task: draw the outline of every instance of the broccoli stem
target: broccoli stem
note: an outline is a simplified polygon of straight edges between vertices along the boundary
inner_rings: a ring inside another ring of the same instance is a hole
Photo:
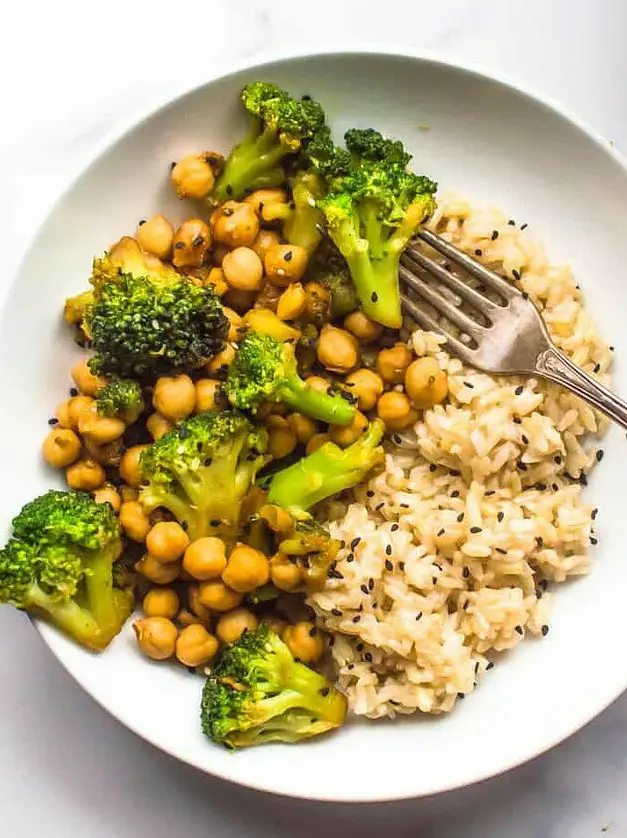
[[[94,558],[86,561],[85,584],[90,611],[105,636],[113,636],[119,629],[120,623],[118,606],[115,599],[112,575],[112,567],[115,556],[116,543]]]
[[[78,605],[76,601],[71,599],[58,601],[44,593],[38,586],[32,586],[29,591],[28,600],[34,611],[50,621],[65,633],[82,645],[94,651],[100,651],[106,647],[110,638],[105,637],[94,617],[85,609]]]
[[[295,207],[285,220],[283,231],[288,243],[303,247],[311,255],[321,241],[324,218],[322,211],[316,206],[316,200],[322,197],[324,190],[321,179],[316,174],[302,173],[296,176],[292,188],[292,197]]]
[[[280,140],[276,131],[267,128],[259,134],[259,124],[257,121],[255,127],[244,141],[235,148],[227,159],[225,167],[214,188],[212,198],[219,203],[231,199],[238,200],[249,190],[279,186],[285,181],[285,174],[280,164],[283,158],[289,150]]]
[[[300,412],[310,417],[330,424],[343,425],[350,424],[355,414],[355,408],[343,396],[331,395],[317,391],[307,385],[297,374],[289,377],[286,385],[282,388],[281,399],[291,407]]]

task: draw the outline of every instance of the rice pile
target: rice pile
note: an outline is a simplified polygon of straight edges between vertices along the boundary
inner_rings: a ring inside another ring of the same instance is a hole
[[[415,712],[440,713],[452,710],[458,698],[471,692],[491,665],[490,654],[510,649],[529,635],[543,635],[548,631],[550,584],[587,571],[595,510],[582,502],[581,492],[588,473],[603,454],[592,443],[605,429],[605,422],[584,402],[560,388],[535,379],[496,378],[468,369],[444,350],[439,336],[416,330],[408,339],[417,356],[432,355],[447,372],[450,392],[445,404],[425,411],[412,430],[396,436],[387,451],[385,469],[342,504],[334,503],[326,512],[333,535],[344,542],[335,571],[323,590],[309,598],[320,626],[331,634],[330,649],[339,687],[347,694],[352,712],[372,718]],[[544,251],[523,230],[494,209],[476,210],[457,198],[443,201],[430,227],[513,280],[540,306],[555,343],[580,366],[607,384],[611,350],[597,335],[569,267],[548,264]]]

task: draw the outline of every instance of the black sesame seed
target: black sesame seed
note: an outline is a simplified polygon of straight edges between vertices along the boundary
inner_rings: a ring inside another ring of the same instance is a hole
[[[520,230],[523,231],[528,227],[528,223],[524,222],[520,227]]]
[[[394,571],[393,570],[393,563],[388,559],[386,559],[385,564],[386,570],[390,572]]]
[[[457,696],[460,700],[465,698],[465,694],[461,692],[458,692]]]
[[[181,241],[179,241],[175,243],[174,247],[177,249],[182,249],[185,247],[185,243]]]
[[[613,352],[615,351],[615,347],[612,345],[610,345],[609,348],[609,350]]]
[[[517,464],[517,468],[522,471],[527,471],[527,466],[524,462],[520,461]]]
[[[523,635],[523,630],[522,626],[518,625],[515,628],[516,632],[520,635]]]
[[[470,574],[470,570],[468,567],[464,567],[462,571],[462,574],[463,578],[469,578]]]
[[[600,372],[601,367],[600,364],[597,363],[594,367],[593,372],[596,373]]]
[[[529,440],[527,436],[524,434],[521,435],[521,440],[523,444],[527,445],[529,444]]]
[[[554,460],[555,464],[560,465],[562,464],[563,460],[561,456],[562,455],[557,454],[559,455],[554,456]]]
[[[399,506],[404,509],[410,509],[409,504],[405,503],[401,503]]]
[[[359,544],[361,540],[361,538],[360,537],[356,537],[351,541],[350,546],[351,551],[354,551]]]
[[[350,671],[352,671],[354,669],[355,665],[356,664],[350,663],[347,665],[347,669]]]
[[[342,612],[341,610],[337,608],[333,608],[331,611],[331,614],[336,617],[340,617],[342,616]]]
[[[496,549],[495,547],[496,552],[502,555],[507,555],[507,551],[505,549],[497,547]]]
[[[588,484],[588,479],[586,475],[582,474],[579,479],[581,486],[586,487]]]
[[[399,525],[396,523],[395,523],[391,525],[391,532],[394,532],[398,530],[399,529]]]
[[[455,498],[459,497],[460,493],[459,490],[453,490],[451,493],[451,498]]]
[[[362,652],[364,648],[364,644],[360,642],[361,643],[357,643],[355,648],[358,653],[360,653]]]
[[[57,424],[58,424],[58,420],[56,417],[52,417],[48,419],[48,425],[53,426]]]
[[[476,534],[482,532],[482,528],[477,526],[474,526],[470,528],[470,532],[474,534]]]
[[[514,279],[519,280],[520,280],[520,273],[517,269],[513,269],[512,272]]]
[[[343,579],[344,577],[342,573],[338,570],[334,569],[328,571],[327,576],[330,578]]]
[[[491,496],[495,494],[496,493],[495,490],[489,490],[485,492],[485,497]]]
[[[529,295],[527,292],[523,291],[521,296],[524,300],[528,300],[529,299]]]
[[[309,633],[308,631],[310,637],[315,637],[317,634],[317,627],[313,626],[309,629]]]
[[[432,578],[432,582],[434,586],[437,585],[438,580],[437,576],[433,576]]]
[[[370,498],[374,497],[375,492],[371,490],[366,491],[366,495],[369,499]]]
[[[369,591],[372,591],[374,588],[374,579],[372,578],[370,578],[368,582],[368,587]]]
[[[450,475],[454,477],[456,477],[460,476],[460,472],[457,470],[450,469],[449,472]]]
[[[463,603],[462,608],[463,609],[461,610],[466,611],[470,604],[469,600],[467,600]]]
[[[392,553],[392,549],[391,545],[387,545],[385,549],[385,551],[386,555],[390,556]]]
[[[552,486],[552,490],[556,492],[557,491],[559,490],[559,487],[557,483],[553,483]]]
[[[397,434],[393,434],[392,439],[395,444],[400,445],[402,442],[402,438]]]
[[[333,647],[335,643],[335,639],[332,635],[328,640],[328,644],[329,648]]]
[[[541,630],[542,636],[546,636],[548,634],[549,630],[549,626],[545,624],[541,627]]]
[[[363,656],[365,661],[371,663],[373,662],[373,657],[371,653],[369,652],[365,652]]]
[[[437,467],[436,465],[432,463],[429,467],[429,471],[432,473],[436,471]]]
[[[543,492],[544,491],[548,488],[547,484],[543,482],[537,482],[535,485],[536,490]]]
[[[591,513],[591,519],[594,520],[595,520],[598,514],[598,508],[594,508]]]
[[[170,170],[173,170],[175,167],[177,162],[173,161],[170,163]]]
[[[227,183],[225,192],[226,190],[227,195],[232,196],[233,192],[233,188],[232,188],[231,184],[228,184]]]
[[[220,526],[221,522],[219,519],[212,519],[210,522],[210,526],[215,528]]]
[[[361,586],[360,584],[360,590],[366,595],[368,595],[370,593],[366,584],[362,584]]]
[[[69,391],[70,396],[73,397],[78,396],[78,391],[76,388],[72,387]]]
[[[405,563],[404,561],[400,561],[398,565],[399,569],[401,572],[404,571],[405,567]]]
[[[457,522],[461,523],[464,519],[465,516],[463,512],[457,516]]]
[[[514,418],[513,416],[513,422],[516,424],[522,424],[522,419],[519,417],[515,416]]]
[[[499,232],[498,230],[494,230],[492,231],[491,240],[494,241],[498,238],[499,234]]]
[[[192,242],[192,246],[195,247],[200,247],[204,242],[204,237],[201,235],[197,235]]]
[[[419,621],[422,617],[423,616],[423,612],[418,612],[418,613],[415,618],[415,621]]]
[[[373,291],[371,295],[371,300],[374,304],[375,303],[378,301],[378,297],[377,293]]]
[[[398,701],[393,699],[389,699],[389,703],[393,706],[401,706],[401,702]]]
[[[494,663],[491,661],[489,661],[486,666],[486,671],[490,670],[494,667]]]
[[[375,506],[374,510],[375,512],[379,512],[385,505],[385,502],[382,502]]]
[[[481,255],[482,257],[482,251],[480,248],[476,248],[474,252],[476,256],[480,257]]]
[[[599,449],[596,453],[596,458],[597,462],[601,462],[604,456],[604,451],[603,449]]]
[[[138,225],[139,227],[143,226],[146,222],[146,220],[147,219],[143,218],[139,220]]]
[[[437,537],[441,537],[445,532],[445,530],[446,529],[442,528],[437,532]]]
[[[324,697],[325,697],[329,694],[330,690],[330,687],[326,686],[320,689],[320,694]]]
[[[464,385],[468,388],[470,389],[474,389],[474,384],[468,381],[464,381]]]
[[[184,426],[182,426],[179,430],[179,438],[183,440],[187,438],[189,434],[188,429]]]
[[[359,622],[361,618],[360,615],[356,615],[352,618],[352,622],[355,624]]]
[[[347,563],[351,563],[354,561],[355,557],[353,553],[349,553],[347,557],[346,556],[346,561]]]
[[[524,389],[523,385],[519,386],[515,389],[515,395],[519,396],[520,395],[523,393]]]
[[[540,536],[539,536],[535,538],[537,546],[540,550],[543,546],[543,538]]]
[[[598,544],[598,539],[595,537],[590,537],[590,544],[593,545],[593,546]]]

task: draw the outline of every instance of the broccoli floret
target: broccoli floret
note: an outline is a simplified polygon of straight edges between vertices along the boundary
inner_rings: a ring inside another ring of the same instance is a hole
[[[340,726],[345,720],[347,705],[345,697],[323,676],[294,659],[285,643],[263,623],[257,630],[244,633],[239,641],[232,645],[221,649],[203,690],[201,709],[202,731],[213,741],[231,748],[240,748],[272,742],[292,743],[327,732]]]
[[[319,392],[308,386],[298,375],[294,349],[291,344],[282,344],[272,337],[252,332],[245,336],[230,367],[224,387],[225,393],[233,406],[241,409],[255,411],[262,401],[284,402],[295,410],[313,418],[333,424],[343,425],[350,424],[356,409],[340,396],[333,396]]]
[[[98,392],[96,400],[98,413],[107,417],[116,417],[121,419],[127,424],[132,424],[138,419],[144,409],[144,404],[141,387],[138,382],[130,379],[115,379]]]
[[[326,582],[331,564],[336,557],[340,548],[340,542],[332,537],[326,528],[313,518],[303,518],[294,521],[292,530],[284,535],[278,546],[278,551],[282,554],[300,561],[305,590],[310,591],[321,589]]]
[[[409,240],[434,210],[434,194],[438,186],[427,177],[415,175],[406,169],[410,158],[400,142],[388,140],[374,130],[353,130],[346,133],[345,138],[351,161],[347,171],[338,173],[328,178],[326,196],[317,202],[324,213],[329,234],[346,260],[364,311],[369,317],[391,328],[399,328],[402,322],[398,274],[400,255]]]
[[[325,126],[324,112],[318,103],[309,99],[298,100],[274,84],[260,81],[245,85],[240,98],[252,121],[252,126],[247,136],[236,146],[228,157],[223,171],[216,182],[212,197],[217,202],[222,202],[230,198],[239,199],[247,192],[263,187],[277,186],[285,181],[285,173],[281,164],[287,156],[300,152]]]
[[[219,535],[227,540],[235,535],[239,522],[242,503],[259,470],[267,461],[267,431],[254,425],[242,414],[232,411],[202,413],[182,422],[143,452],[140,459],[140,467],[144,483],[139,499],[147,513],[161,506],[169,510],[186,529],[192,541],[207,535]]]
[[[122,240],[104,258],[95,260],[91,280],[94,287],[94,300],[86,309],[85,321],[95,354],[89,365],[95,374],[143,379],[155,379],[161,375],[199,367],[224,347],[228,328],[228,321],[217,296],[210,286],[199,286],[156,259],[145,256],[135,241],[127,238]]]
[[[48,620],[84,646],[93,650],[103,650],[118,633],[132,608],[132,591],[114,586],[113,570],[120,546],[120,529],[116,516],[109,505],[96,503],[87,493],[73,493],[53,490],[26,504],[14,520],[12,537],[0,553],[0,600]]]

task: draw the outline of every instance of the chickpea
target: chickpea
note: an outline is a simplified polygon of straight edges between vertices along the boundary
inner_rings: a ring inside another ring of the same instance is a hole
[[[216,374],[221,373],[231,364],[235,357],[235,349],[231,344],[227,344],[224,349],[213,357],[206,367],[207,371],[211,374]]]
[[[403,344],[397,344],[390,348],[381,350],[377,355],[375,363],[376,370],[386,384],[393,385],[403,384],[406,371],[412,361],[413,355],[410,349]]]
[[[273,584],[280,590],[288,592],[293,591],[299,587],[303,581],[301,570],[297,563],[291,562],[284,554],[276,553],[270,561],[270,577]]]
[[[183,568],[195,579],[203,581],[215,579],[220,579],[227,563],[224,541],[216,537],[207,536],[199,539],[188,546],[183,557]]]
[[[287,415],[287,406],[279,402],[264,401],[259,404],[257,411],[257,417],[262,420],[266,420],[271,416],[277,416],[281,417]]]
[[[382,379],[377,373],[365,368],[360,368],[348,376],[345,381],[345,385],[349,388],[349,392],[358,399],[358,406],[360,410],[367,411],[374,408],[384,389],[384,384]]]
[[[269,432],[268,441],[268,451],[272,458],[277,459],[287,456],[295,449],[298,443],[296,435],[286,424],[286,427],[273,429]]]
[[[211,221],[215,241],[226,245],[231,248],[236,248],[242,246],[248,247],[253,244],[259,232],[259,220],[253,206],[248,203],[241,203],[234,201],[227,201],[213,213]]]
[[[122,503],[138,500],[139,492],[137,488],[133,487],[123,484],[119,490]]]
[[[345,426],[333,425],[329,425],[329,438],[336,444],[342,447],[347,447],[357,440],[364,432],[368,426],[368,419],[361,411],[356,411],[350,424]]]
[[[49,433],[44,440],[42,448],[43,456],[47,463],[55,468],[63,468],[69,466],[77,460],[81,452],[81,442],[77,435],[73,431],[68,428],[54,428]]]
[[[234,310],[224,306],[223,311],[229,322],[229,330],[227,334],[227,340],[230,342],[239,342],[248,330],[247,324],[241,316]]]
[[[237,642],[241,637],[245,631],[253,631],[258,627],[259,623],[257,618],[249,609],[242,607],[233,610],[223,615],[218,621],[216,627],[216,633],[221,641],[226,644],[231,644]]]
[[[86,436],[83,440],[83,445],[86,452],[89,457],[106,468],[111,467],[119,468],[124,449],[124,445],[122,436],[107,445],[98,445]]]
[[[312,663],[318,660],[322,656],[324,649],[324,643],[320,632],[312,622],[308,621],[300,621],[292,625],[288,625],[283,632],[282,638],[294,656],[304,663]]]
[[[309,417],[299,413],[292,413],[287,418],[287,422],[292,431],[295,435],[299,444],[305,445],[317,431],[317,426],[315,421]]]
[[[190,543],[189,537],[181,525],[173,521],[163,521],[154,525],[147,535],[146,540],[146,546],[150,554],[163,563],[167,563],[175,561],[181,557]]]
[[[94,403],[94,399],[87,396],[80,395],[71,398],[62,403],[57,409],[56,416],[61,427],[76,430],[78,429],[78,420],[82,412]]]
[[[94,403],[82,411],[78,419],[78,430],[82,436],[98,445],[106,445],[121,437],[126,428],[124,421],[115,417],[109,417],[99,414],[97,404]]]
[[[168,377],[164,376],[158,379],[154,388],[152,401],[155,410],[167,419],[174,423],[191,415],[194,410],[196,401],[196,393],[193,381],[188,375],[182,374],[177,376]]]
[[[141,248],[145,251],[163,260],[168,259],[172,250],[174,231],[170,222],[161,213],[153,216],[138,227],[135,237]]]
[[[67,467],[66,472],[66,480],[69,487],[76,490],[83,491],[91,491],[97,489],[105,482],[106,476],[104,470],[100,464],[90,458],[82,458]]]
[[[305,310],[309,321],[315,325],[320,326],[330,319],[331,299],[328,289],[320,283],[315,281],[310,281],[304,287],[306,298]]]
[[[212,379],[205,378],[195,381],[196,397],[195,413],[199,413],[219,409],[218,401],[219,393],[219,382]]]
[[[326,443],[330,441],[329,433],[318,433],[311,437],[306,446],[306,455],[313,453]]]
[[[105,485],[95,491],[93,496],[95,502],[100,504],[104,503],[108,503],[117,514],[120,511],[121,505],[121,499],[119,494],[113,486],[109,485]]]
[[[267,629],[280,637],[285,629],[287,624],[284,620],[273,614],[263,616],[262,622],[269,628]]]
[[[229,611],[241,604],[244,595],[235,591],[229,587],[221,580],[211,580],[200,583],[199,588],[198,601],[212,611],[223,612]]]
[[[228,285],[224,276],[224,273],[221,267],[213,267],[209,272],[204,282],[205,286],[211,286],[218,297],[224,296],[228,289]]]
[[[330,386],[330,382],[326,379],[320,376],[309,376],[306,380],[307,386],[321,393],[328,393]]]
[[[280,243],[280,238],[277,232],[270,230],[260,230],[256,238],[250,246],[257,254],[262,261],[263,262],[269,250]]]
[[[177,579],[179,575],[181,567],[180,562],[163,563],[147,552],[140,561],[135,564],[135,569],[149,580],[159,585],[169,585]]]
[[[218,639],[208,632],[206,628],[199,624],[192,624],[182,629],[176,642],[175,655],[182,664],[189,667],[199,667],[205,665],[215,657],[219,647]]]
[[[166,660],[174,655],[178,631],[173,622],[165,617],[155,616],[136,621],[132,624],[136,634],[139,647],[147,656],[154,660]]]
[[[120,508],[120,522],[125,533],[130,539],[139,542],[144,542],[147,535],[151,527],[149,519],[146,515],[140,502],[136,500],[128,500],[123,502]]]
[[[306,307],[306,294],[301,282],[295,282],[284,291],[278,301],[277,308],[277,315],[284,320],[296,320],[304,314]]]
[[[381,336],[383,329],[381,325],[372,320],[360,310],[356,310],[347,315],[344,321],[344,327],[358,339],[364,343],[370,343],[378,340]]]
[[[280,244],[267,249],[264,259],[264,265],[267,278],[272,284],[282,287],[286,287],[291,283],[301,279],[306,269],[308,256],[306,249],[298,245]]]
[[[143,610],[147,617],[164,617],[172,620],[178,613],[180,605],[179,597],[175,590],[171,588],[156,588],[151,590],[144,596],[142,604]]]
[[[222,263],[222,268],[226,280],[230,288],[241,291],[257,291],[261,288],[263,273],[263,267],[260,257],[249,247],[237,247],[225,256]]]
[[[386,426],[389,430],[396,431],[404,430],[416,422],[418,417],[417,412],[413,409],[410,401],[404,392],[388,391],[381,396],[377,404],[377,414],[379,418],[385,422]]]
[[[416,360],[408,367],[405,377],[405,389],[416,408],[425,408],[443,402],[448,393],[448,381],[445,373],[434,358],[426,356]]]
[[[285,533],[291,531],[293,527],[293,520],[291,515],[284,509],[280,506],[271,504],[264,504],[259,510],[259,514],[264,520],[273,532]]]
[[[254,210],[260,217],[265,205],[278,204],[287,204],[287,195],[284,190],[277,188],[263,188],[254,191],[244,198],[244,202],[250,204]]]
[[[270,575],[268,560],[262,552],[244,544],[238,544],[233,549],[228,558],[227,565],[222,574],[222,581],[236,592],[244,594],[251,591],[267,583]]]
[[[200,589],[198,585],[193,584],[188,586],[187,592],[188,598],[188,603],[191,610],[201,624],[210,627],[212,617],[210,609],[200,601]]]
[[[251,309],[255,305],[258,291],[243,291],[233,288],[229,288],[224,297],[224,302],[238,313],[243,315]]]
[[[141,454],[150,446],[146,445],[139,445],[131,447],[127,450],[120,461],[119,470],[120,477],[130,486],[137,487],[141,485],[142,477],[140,467],[140,462]]]
[[[189,198],[195,200],[202,200],[212,191],[215,179],[214,173],[207,160],[198,155],[187,155],[177,162],[171,173],[171,180],[177,195],[180,199]]]
[[[196,267],[202,264],[211,244],[211,233],[206,223],[200,219],[191,219],[183,223],[176,232],[173,239],[172,264],[176,267]]]
[[[336,372],[345,373],[353,369],[359,363],[359,347],[353,335],[346,331],[330,325],[325,325],[320,334],[317,345],[317,356],[320,363],[328,369]]]
[[[191,625],[203,625],[199,618],[186,608],[182,608],[178,613],[176,617],[179,624],[184,627]]]
[[[87,360],[83,360],[74,365],[71,371],[71,375],[77,387],[83,395],[95,397],[99,391],[107,384],[106,379],[93,374],[90,369]]]
[[[156,412],[151,414],[146,421],[146,428],[155,441],[159,439],[174,428],[174,424],[167,419],[162,414]]]

